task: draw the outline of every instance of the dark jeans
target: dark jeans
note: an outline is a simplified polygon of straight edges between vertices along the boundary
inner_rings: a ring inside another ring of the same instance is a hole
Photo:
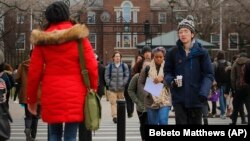
[[[208,125],[208,110],[209,108],[208,101],[206,101],[203,106],[202,109],[202,113],[203,121],[204,125]]]
[[[147,123],[147,112],[141,112],[137,111],[138,116],[140,123],[140,129],[141,139],[144,140],[145,140],[145,126]]]
[[[35,139],[36,137],[37,131],[37,127],[40,114],[40,105],[38,105],[37,111],[38,115],[35,115],[37,116],[31,114],[28,110],[28,108],[27,104],[24,104],[25,112],[25,120],[24,118],[25,122],[25,130],[26,128],[25,132],[27,129],[31,129],[30,130],[31,137]]]
[[[234,97],[233,106],[232,120],[232,124],[236,124],[237,122],[238,113],[243,106],[244,103],[245,105],[247,110],[248,118],[248,124],[250,124],[249,122],[250,120],[250,95],[249,90],[248,88],[244,88],[242,89],[237,89]]]
[[[246,122],[246,119],[244,110],[244,106],[243,102],[240,106],[239,104],[239,112],[241,119],[242,122]],[[233,105],[237,104],[237,102],[236,104],[234,98],[232,102],[233,102]],[[230,115],[231,117],[232,119],[232,115]],[[233,107],[234,107],[235,106],[233,106]]]
[[[65,123],[63,128],[63,123],[51,124],[49,124],[49,140],[52,141],[62,141],[62,137],[64,141],[76,141],[76,137],[78,128],[79,127],[79,123],[75,123],[71,122],[73,123]]]
[[[201,106],[200,108],[196,107],[198,108],[186,108],[181,104],[177,104],[174,106],[175,112],[175,117],[176,125],[189,125],[187,124],[201,125],[202,123],[202,110]]]

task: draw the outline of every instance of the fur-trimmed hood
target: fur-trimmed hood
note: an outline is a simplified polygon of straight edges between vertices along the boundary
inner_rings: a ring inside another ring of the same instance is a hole
[[[89,35],[89,31],[87,27],[83,24],[76,24],[70,28],[61,30],[55,30],[51,32],[47,32],[39,30],[33,30],[31,33],[31,35],[30,40],[32,44],[37,45],[48,45],[61,44],[70,41],[78,39],[87,37]]]

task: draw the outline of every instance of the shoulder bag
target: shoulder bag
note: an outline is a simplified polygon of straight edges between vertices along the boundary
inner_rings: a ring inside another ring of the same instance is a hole
[[[83,54],[83,45],[81,39],[78,39],[78,48],[79,58],[80,62],[81,70],[82,77],[87,88],[87,94],[85,100],[84,110],[85,120],[85,125],[88,130],[94,131],[99,129],[101,116],[101,106],[100,99],[96,92],[90,88],[90,83],[89,79],[88,70],[86,69],[85,62]]]

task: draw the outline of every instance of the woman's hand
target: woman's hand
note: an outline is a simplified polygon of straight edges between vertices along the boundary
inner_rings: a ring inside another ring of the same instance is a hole
[[[159,83],[163,82],[163,78],[165,77],[162,76],[158,76],[154,78],[154,83]]]
[[[29,112],[33,115],[37,115],[37,103],[33,103],[35,104],[28,104],[28,108]]]

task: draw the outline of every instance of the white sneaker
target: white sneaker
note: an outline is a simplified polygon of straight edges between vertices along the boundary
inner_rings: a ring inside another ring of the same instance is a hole
[[[17,101],[14,101],[14,103],[19,104],[19,101],[15,100]]]
[[[226,116],[224,115],[220,115],[221,120],[222,119],[226,119]]]

